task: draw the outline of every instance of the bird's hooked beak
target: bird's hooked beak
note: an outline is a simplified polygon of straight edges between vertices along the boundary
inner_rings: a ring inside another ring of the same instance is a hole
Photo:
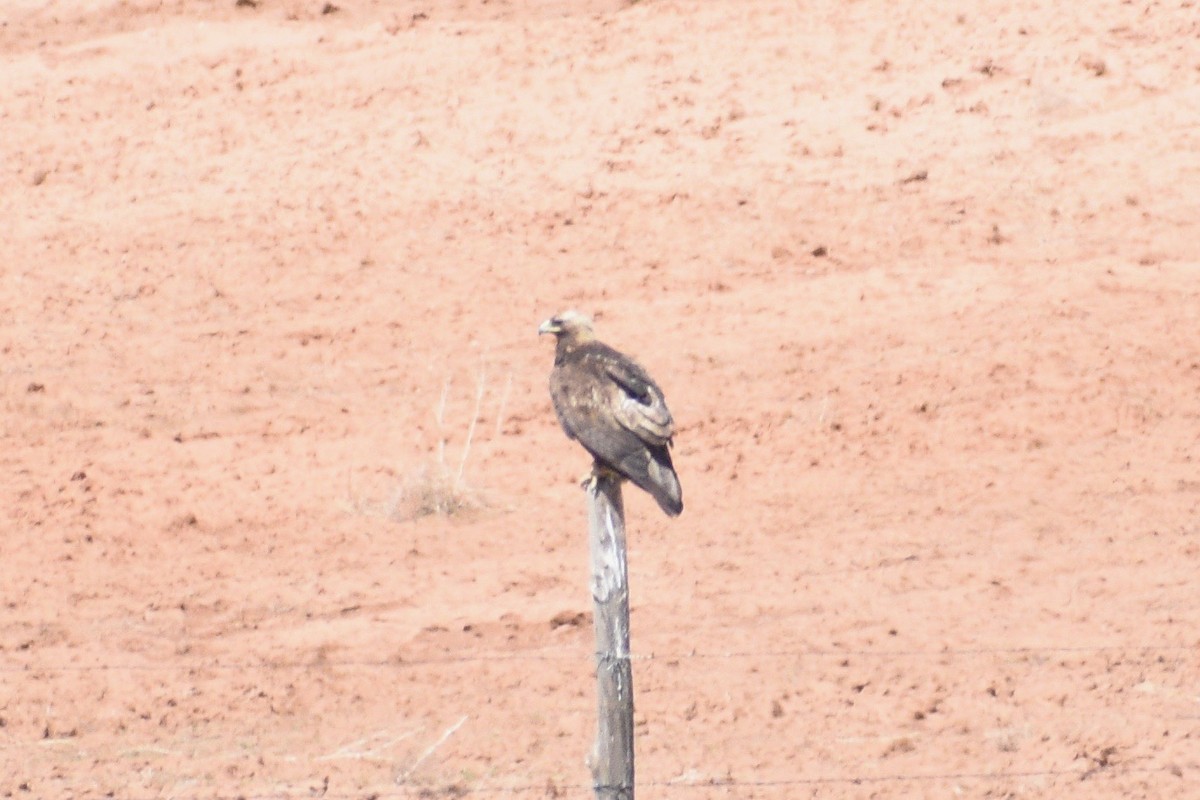
[[[542,322],[538,329],[539,336],[545,334],[557,334],[561,332],[561,326],[558,320],[553,317]]]

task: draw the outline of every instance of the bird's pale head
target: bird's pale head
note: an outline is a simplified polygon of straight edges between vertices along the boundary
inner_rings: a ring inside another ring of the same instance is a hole
[[[585,341],[594,337],[592,320],[587,316],[575,310],[568,310],[545,320],[540,326],[538,330],[539,335],[548,333],[560,338],[565,338],[577,341]]]

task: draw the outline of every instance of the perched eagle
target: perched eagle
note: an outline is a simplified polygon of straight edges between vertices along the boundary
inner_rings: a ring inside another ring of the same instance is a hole
[[[568,311],[547,320],[539,327],[539,334],[555,334],[557,341],[554,365],[549,382],[551,398],[558,418],[568,438],[578,441],[593,457],[596,469],[606,469],[630,481],[653,496],[665,513],[673,517],[679,515],[683,508],[681,487],[670,457],[674,425],[661,390],[643,368],[632,359],[596,339],[590,319],[576,311]]]

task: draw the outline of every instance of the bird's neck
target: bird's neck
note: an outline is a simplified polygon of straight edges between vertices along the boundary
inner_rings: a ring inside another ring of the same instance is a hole
[[[571,336],[563,336],[558,339],[556,346],[555,363],[560,364],[572,353],[593,337],[576,334]]]

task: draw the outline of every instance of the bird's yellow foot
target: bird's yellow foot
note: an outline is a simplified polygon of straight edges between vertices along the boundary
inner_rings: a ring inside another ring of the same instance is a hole
[[[580,483],[581,487],[588,491],[595,491],[598,480],[620,481],[624,479],[619,473],[606,466],[599,463],[594,463],[590,472],[582,478]]]

